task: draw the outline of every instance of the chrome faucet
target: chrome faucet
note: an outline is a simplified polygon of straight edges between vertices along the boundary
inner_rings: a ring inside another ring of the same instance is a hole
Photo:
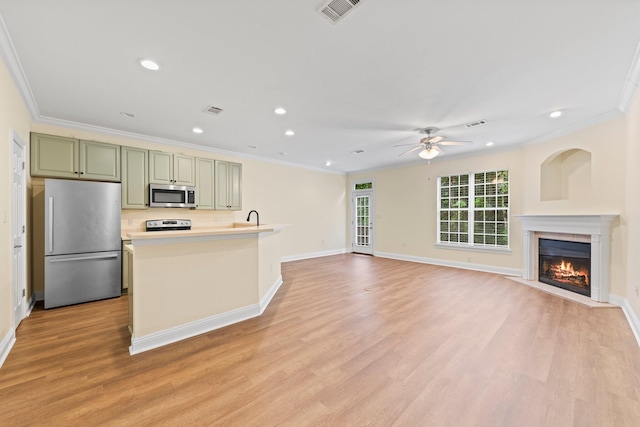
[[[246,221],[249,222],[250,220],[251,214],[255,212],[257,220],[256,226],[259,226],[259,213],[255,210],[251,210],[249,213]]]

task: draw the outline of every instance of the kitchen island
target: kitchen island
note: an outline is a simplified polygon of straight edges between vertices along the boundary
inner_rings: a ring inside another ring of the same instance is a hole
[[[272,225],[248,226],[242,223],[235,223],[227,227],[216,227],[177,231],[147,232],[131,232],[126,234],[132,243],[125,248],[130,258],[129,269],[130,328],[132,335],[130,353],[136,354],[261,315],[282,283],[280,263],[280,231],[285,225]]]

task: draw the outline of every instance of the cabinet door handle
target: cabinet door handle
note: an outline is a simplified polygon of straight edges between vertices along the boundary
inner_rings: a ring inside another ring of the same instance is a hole
[[[84,172],[80,172],[80,174],[84,174]]]

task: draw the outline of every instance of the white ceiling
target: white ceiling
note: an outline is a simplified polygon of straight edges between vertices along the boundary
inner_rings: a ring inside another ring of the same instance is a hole
[[[37,121],[99,128],[206,147],[341,172],[349,172],[420,161],[416,152],[400,157],[407,147],[393,147],[397,143],[418,142],[417,128],[436,126],[449,138],[475,141],[469,147],[444,147],[446,158],[470,151],[483,152],[543,139],[622,112],[637,82],[636,50],[640,40],[640,0],[485,0],[362,0],[360,5],[335,26],[316,11],[324,1],[308,0],[135,0],[84,1],[62,0],[0,0],[0,11],[11,45],[5,42],[2,54],[27,97]],[[138,66],[138,58],[152,58],[162,66],[158,72],[147,71]],[[203,111],[209,104],[225,110],[217,117]],[[483,119],[488,124],[467,130],[462,124]],[[548,113],[558,109],[565,111],[559,119],[549,119]],[[278,105],[287,109],[287,114],[279,117],[272,112]],[[205,130],[201,136],[191,132],[195,125]],[[295,131],[293,138],[283,135],[288,128]],[[135,114],[135,118],[124,117],[121,112]]]

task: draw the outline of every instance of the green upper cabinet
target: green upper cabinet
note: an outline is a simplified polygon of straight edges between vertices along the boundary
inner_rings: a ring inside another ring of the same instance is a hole
[[[85,179],[105,181],[120,181],[121,175],[120,150],[120,146],[93,141],[88,141],[80,140],[80,178]]]
[[[172,159],[173,155],[169,153],[157,151],[149,151],[149,174],[148,179],[149,183],[162,184],[173,184],[173,164]]]
[[[66,178],[77,178],[79,174],[79,140],[70,138],[31,133],[31,176],[42,176]]]
[[[223,161],[215,161],[215,210],[242,210],[242,164]]]
[[[174,184],[179,185],[184,185],[195,186],[195,158],[191,156],[187,156],[180,154],[173,154],[173,166]]]
[[[215,209],[214,199],[215,189],[214,185],[215,181],[214,166],[214,160],[202,158],[195,158],[196,172],[196,209],[211,210]]]
[[[158,151],[149,151],[149,183],[160,184],[186,185],[195,186],[195,157],[179,154],[175,154]]]
[[[123,209],[146,209],[148,206],[148,150],[129,147],[122,147],[122,184],[121,189],[122,193],[121,202]]]
[[[88,180],[111,181],[120,182],[120,146],[92,141],[84,141],[71,138],[31,133],[31,175],[64,178],[74,178]]]

